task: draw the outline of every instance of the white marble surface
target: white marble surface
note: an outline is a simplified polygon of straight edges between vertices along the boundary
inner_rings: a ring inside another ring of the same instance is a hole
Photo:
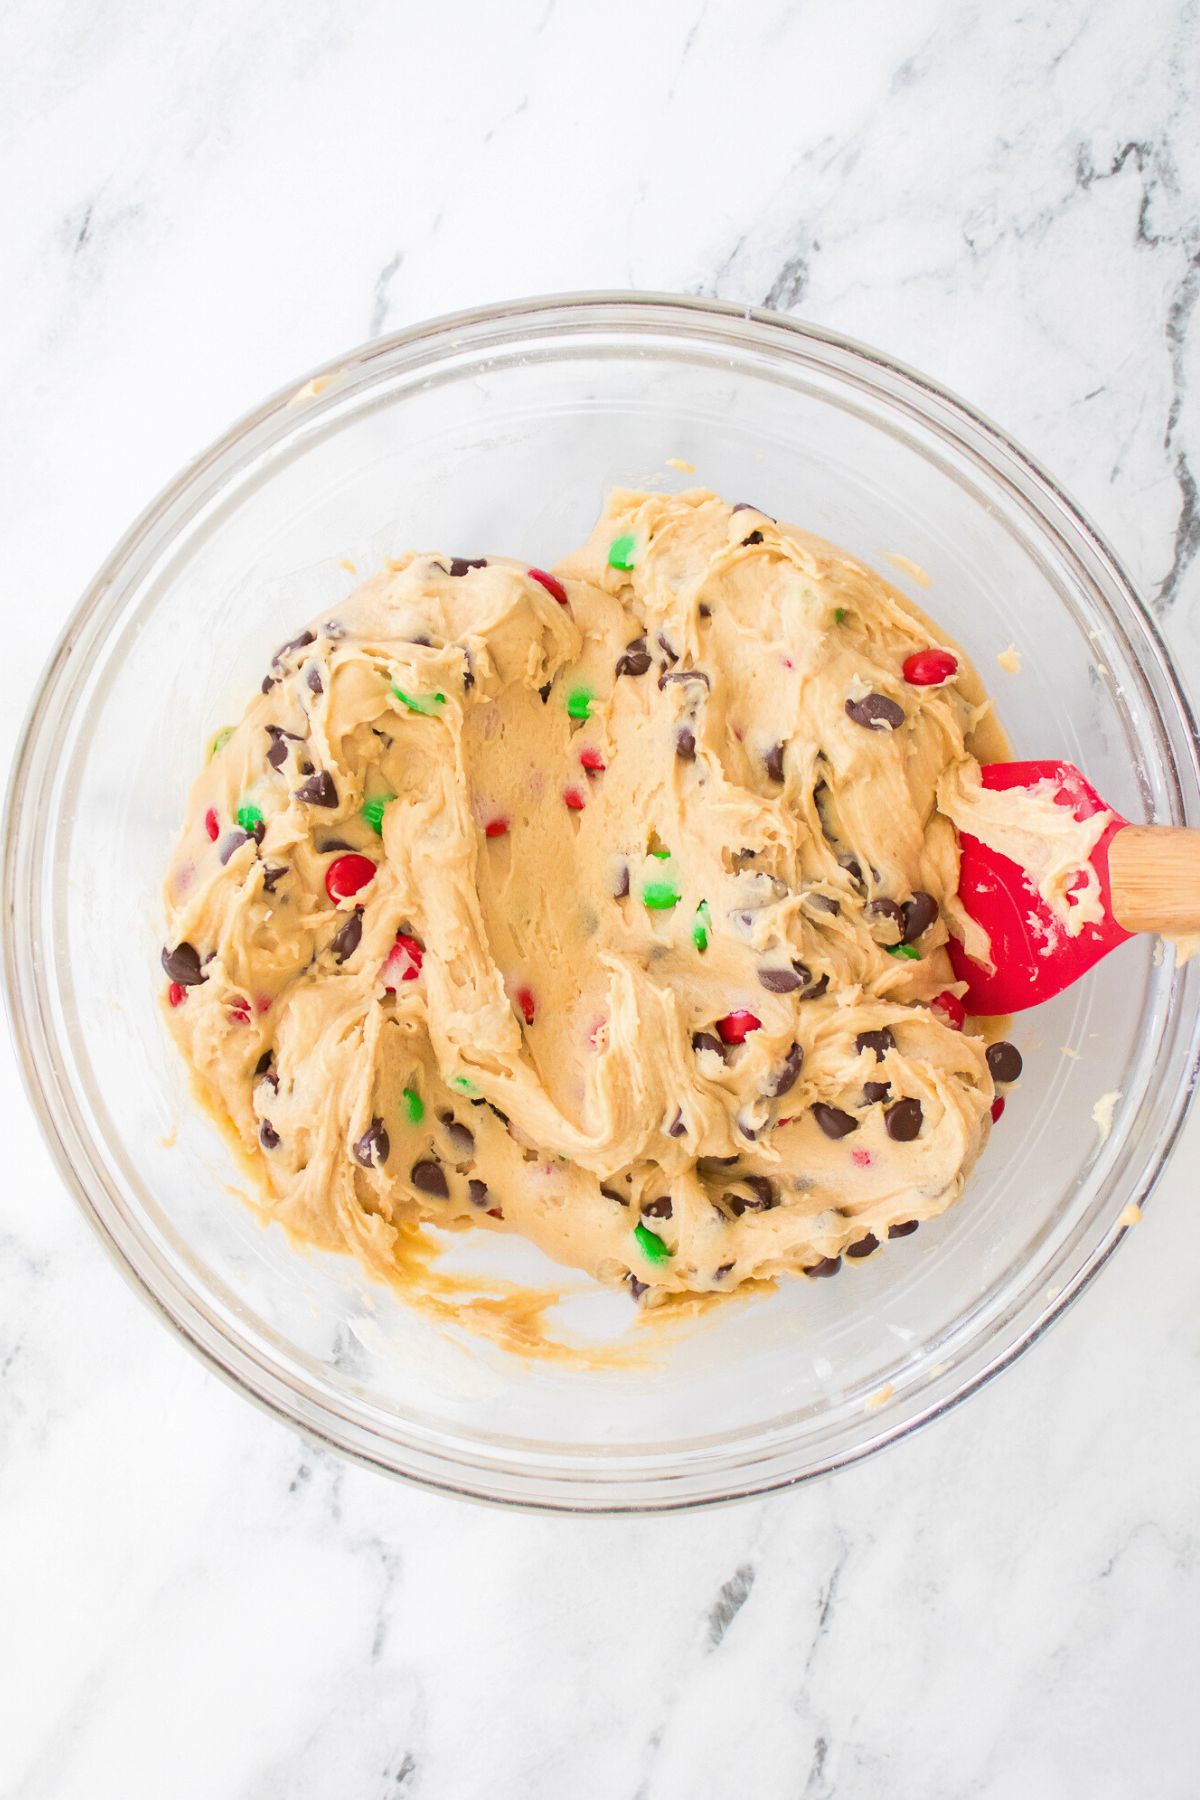
[[[0,15],[0,517],[3,521],[4,763],[30,688],[78,590],[127,521],[182,461],[275,385],[372,333],[482,300],[595,285],[676,289],[780,306],[882,345],[966,393],[1045,460],[1109,532],[1200,687],[1200,150],[1195,129],[1200,40],[1193,0],[825,4],[776,0],[416,5],[217,0],[205,6],[15,0]],[[5,1046],[0,1084],[6,1178],[0,1198],[0,1792],[7,1796],[271,1800],[705,1800],[714,1796],[1039,1800],[1195,1796],[1194,1696],[1200,1667],[1200,1466],[1195,1123],[1144,1222],[1082,1304],[1016,1369],[940,1427],[829,1484],[726,1511],[665,1521],[582,1521],[503,1515],[407,1490],[310,1450],[206,1374],[120,1282],[62,1188],[34,1131]]]

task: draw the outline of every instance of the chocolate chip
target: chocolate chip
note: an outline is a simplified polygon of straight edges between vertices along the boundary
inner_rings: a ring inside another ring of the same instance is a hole
[[[468,1181],[468,1196],[470,1204],[480,1207],[486,1207],[489,1199],[489,1191],[485,1183],[481,1179],[473,1178]]]
[[[652,658],[646,647],[646,640],[644,636],[631,642],[615,665],[615,673],[619,676],[625,674],[637,677],[643,675],[650,669]]]
[[[881,1103],[890,1098],[890,1083],[884,1082],[871,1081],[865,1083],[863,1088],[864,1098],[868,1104],[874,1104]]]
[[[487,567],[487,558],[476,559],[454,558],[450,562],[449,573],[451,577],[463,577],[470,569]]]
[[[847,1257],[860,1259],[868,1256],[879,1247],[879,1239],[873,1234],[868,1232],[865,1236],[853,1244],[847,1247],[845,1253]]]
[[[249,841],[249,834],[239,828],[223,836],[218,845],[218,853],[221,864],[226,865],[234,854],[245,842]]]
[[[735,513],[742,510],[753,510],[769,520],[773,523],[776,522],[772,515],[767,515],[763,510],[752,503],[744,502],[739,502],[732,505],[731,512]]]
[[[889,1028],[885,1027],[877,1030],[864,1031],[858,1034],[855,1040],[856,1053],[861,1054],[866,1050],[873,1050],[877,1061],[882,1061],[886,1053],[895,1048],[895,1037]]]
[[[803,1273],[811,1278],[822,1278],[834,1276],[839,1272],[842,1262],[840,1257],[824,1257],[815,1264],[803,1269]]]
[[[323,684],[320,672],[317,666],[313,664],[308,669],[306,675],[306,681],[309,688],[316,695],[323,694]]]
[[[254,1073],[256,1077],[261,1076],[267,1072],[271,1065],[273,1057],[272,1051],[268,1050],[262,1054],[256,1063]]]
[[[719,1266],[714,1271],[714,1279],[719,1279],[724,1277],[730,1273],[734,1266],[733,1261]]]
[[[702,1031],[693,1034],[691,1038],[691,1046],[695,1052],[706,1051],[712,1051],[724,1058],[725,1047],[719,1038],[714,1034]]]
[[[806,988],[799,997],[806,1002],[824,996],[829,986],[829,977],[827,973],[821,976],[814,984]]]
[[[486,1100],[487,1107],[501,1123],[506,1129],[510,1123],[509,1117],[491,1102]]]
[[[1020,1077],[1023,1067],[1023,1060],[1015,1045],[1010,1042],[1002,1040],[990,1045],[986,1052],[986,1061],[994,1081],[1002,1083],[1014,1082]]]
[[[537,690],[543,704],[547,703],[550,696],[552,685],[552,680],[547,682]]]
[[[663,691],[669,684],[693,684],[711,691],[711,681],[706,672],[698,669],[664,669],[659,675],[657,684],[659,691]]]
[[[640,1210],[643,1217],[650,1217],[668,1219],[672,1217],[673,1209],[672,1200],[669,1195],[663,1195],[649,1202],[643,1203]]]
[[[674,1118],[667,1128],[667,1135],[676,1138],[683,1136],[686,1131],[686,1125],[681,1110],[677,1110]]]
[[[304,803],[331,808],[337,805],[338,801],[337,791],[331,775],[327,770],[320,770],[305,781],[299,789],[294,791],[293,797]]]
[[[919,889],[903,907],[904,924],[902,941],[906,944],[914,942],[935,923],[939,915],[939,904],[932,895]]]
[[[780,994],[795,992],[811,983],[811,972],[803,964],[795,963],[790,967],[759,967],[757,974],[759,983],[769,992]]]
[[[622,865],[618,873],[613,891],[616,898],[627,897],[630,891],[630,873],[628,865]]]
[[[766,752],[764,759],[764,767],[768,778],[780,784],[785,780],[784,761],[785,744],[779,741]]]
[[[864,909],[864,915],[871,919],[882,921],[893,927],[896,933],[896,942],[900,939],[905,927],[905,913],[898,903],[891,899],[881,897],[868,902]]]
[[[260,1141],[264,1149],[272,1150],[278,1146],[281,1140],[279,1135],[269,1120],[264,1119],[261,1124],[259,1135]]]
[[[266,757],[267,763],[278,771],[287,759],[287,743],[302,741],[291,733],[276,725],[269,725],[265,728],[271,741]]]
[[[298,772],[303,776],[308,776],[312,774],[314,769],[312,762],[305,757],[300,757],[298,760]]]
[[[888,1229],[888,1239],[899,1239],[912,1234],[918,1229],[919,1221],[915,1220],[910,1220],[891,1225]]]
[[[163,948],[161,959],[163,968],[170,980],[185,987],[201,984],[208,978],[202,973],[198,951],[188,942],[184,941],[173,949]]]
[[[473,1134],[466,1126],[455,1120],[452,1114],[444,1113],[439,1115],[446,1132],[447,1139],[454,1153],[456,1161],[467,1161],[475,1152],[475,1139]]]
[[[845,1137],[857,1129],[857,1121],[849,1114],[842,1110],[822,1102],[813,1104],[812,1112],[821,1130],[829,1137],[836,1140]]]
[[[762,531],[756,529],[749,534],[742,542],[743,547],[750,547],[764,542]]]
[[[263,887],[266,892],[273,893],[278,882],[288,871],[286,864],[279,866],[268,866],[263,868]]]
[[[675,752],[677,759],[687,762],[695,761],[696,751],[696,742],[695,737],[691,730],[685,727],[681,727],[676,731],[675,744]]]
[[[767,1176],[751,1174],[743,1177],[743,1184],[751,1190],[753,1197],[753,1204],[756,1209],[763,1210],[770,1209],[778,1204],[778,1194],[772,1181]]]
[[[261,686],[261,692],[264,694],[268,693],[277,683],[276,679],[269,675],[264,677]]]
[[[362,933],[363,908],[356,908],[333,938],[329,946],[330,951],[338,965],[343,964],[353,955],[359,944]]]
[[[698,606],[698,615],[701,620],[707,620],[711,618],[711,608],[707,603],[701,602]]]
[[[364,1168],[380,1167],[387,1160],[390,1150],[390,1140],[382,1119],[377,1117],[372,1120],[368,1129],[353,1146],[353,1154],[356,1161]]]
[[[408,638],[406,641],[417,647],[432,647],[432,640],[428,635],[422,634],[418,634]]]
[[[260,846],[265,836],[266,828],[266,822],[263,820],[258,820],[252,826],[249,835],[254,839],[256,846]]]
[[[772,1077],[766,1091],[767,1098],[779,1098],[791,1090],[800,1074],[804,1058],[803,1047],[798,1043],[793,1043],[782,1064]]]
[[[852,881],[862,886],[863,882],[862,868],[858,860],[850,854],[844,853],[838,856],[837,860],[840,867],[850,875]]]
[[[903,709],[893,700],[884,695],[872,692],[857,700],[846,700],[845,711],[854,722],[865,728],[875,730],[895,730],[903,723],[905,716]]]
[[[623,1195],[611,1187],[601,1184],[599,1192],[605,1197],[624,1207],[628,1207],[629,1201],[627,1196]]]
[[[276,651],[271,660],[272,667],[279,671],[283,662],[293,651],[307,646],[315,641],[315,634],[310,630],[306,630],[283,645]]]
[[[448,1198],[449,1190],[445,1175],[440,1165],[431,1158],[417,1161],[411,1168],[410,1177],[412,1183],[418,1190],[439,1198]]]
[[[678,661],[678,654],[666,636],[661,630],[657,635],[657,643],[672,664]]]
[[[322,840],[317,847],[320,854],[328,854],[354,850],[354,846],[345,839],[335,837]]]
[[[651,1284],[640,1281],[630,1272],[628,1279],[631,1293],[634,1300],[638,1301],[648,1290]]]
[[[884,1119],[888,1136],[898,1142],[907,1142],[916,1138],[920,1131],[923,1120],[922,1105],[916,1098],[901,1098],[885,1110]]]
[[[821,894],[811,893],[804,897],[805,903],[814,910],[834,916],[840,914],[840,901]]]

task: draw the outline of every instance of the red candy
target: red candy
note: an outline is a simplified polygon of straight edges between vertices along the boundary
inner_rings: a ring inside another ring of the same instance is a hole
[[[509,831],[509,822],[507,818],[497,818],[487,823],[485,827],[485,837],[491,839],[503,836]]]
[[[178,983],[171,983],[168,988],[168,1001],[172,1008],[178,1007],[186,998],[186,988]]]
[[[562,583],[554,576],[539,569],[531,568],[528,572],[530,578],[537,582],[562,606],[568,606],[568,595]]]
[[[216,841],[220,831],[218,815],[215,808],[209,808],[205,815],[204,822],[207,835],[211,841]]]
[[[997,1096],[994,1100],[991,1107],[991,1118],[993,1122],[998,1122],[1005,1109],[1005,1098]]]
[[[604,772],[606,768],[598,750],[590,747],[586,747],[580,750],[579,760],[583,768],[590,773]]]
[[[250,1004],[248,1000],[240,996],[231,1003],[229,1010],[229,1016],[231,1020],[239,1024],[248,1024],[250,1016]]]
[[[338,856],[329,866],[324,877],[328,897],[335,903],[352,897],[373,879],[376,872],[376,865],[367,857],[354,853]]]
[[[932,647],[915,653],[907,658],[903,665],[903,676],[910,685],[925,686],[939,685],[950,679],[958,670],[958,660],[949,652]]]
[[[535,1001],[532,991],[526,987],[517,989],[514,997],[526,1024],[531,1026],[534,1021],[536,1008]]]
[[[966,1013],[963,1003],[956,995],[947,990],[936,995],[930,1003],[931,1008],[940,1015],[944,1024],[956,1031],[962,1031],[965,1023]]]
[[[761,1020],[748,1010],[736,1010],[716,1021],[715,1027],[723,1043],[727,1045],[740,1045],[750,1033],[761,1028]]]
[[[570,787],[563,790],[563,799],[565,804],[569,809],[577,811],[584,809],[585,803],[583,796],[578,789]]]
[[[866,1168],[872,1165],[872,1156],[870,1151],[862,1149],[856,1149],[851,1152],[851,1159],[855,1166]]]
[[[420,972],[423,959],[423,947],[412,937],[402,933],[398,936],[381,970],[381,979],[386,991],[395,992],[400,982],[415,980]]]
[[[255,996],[254,1003],[255,1012],[261,1015],[269,1011],[272,1004],[271,996],[260,994]]]

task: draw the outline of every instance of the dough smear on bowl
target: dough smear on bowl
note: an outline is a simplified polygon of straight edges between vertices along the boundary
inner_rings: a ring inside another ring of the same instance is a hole
[[[350,1250],[376,1271],[395,1267],[398,1236],[419,1221],[525,1235],[553,1257],[640,1294],[731,1290],[748,1277],[830,1273],[956,1201],[989,1132],[996,1080],[1014,1065],[967,1029],[945,946],[948,924],[972,942],[959,908],[956,828],[938,808],[939,784],[1003,750],[977,677],[915,607],[868,569],[811,536],[699,490],[677,495],[616,492],[586,545],[549,574],[508,559],[408,553],[275,653],[261,691],[198,777],[167,879],[166,1011],[183,1054],[260,1167],[271,1214],[313,1244]]]

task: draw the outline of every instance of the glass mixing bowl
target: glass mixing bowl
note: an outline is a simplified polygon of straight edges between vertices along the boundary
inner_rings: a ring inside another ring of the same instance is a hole
[[[185,1073],[159,1018],[160,880],[207,737],[240,713],[274,647],[351,585],[406,545],[511,553],[543,567],[583,539],[610,485],[706,485],[816,530],[903,584],[890,555],[909,557],[932,577],[920,600],[965,645],[995,693],[1018,754],[1069,756],[1129,819],[1199,824],[1196,731],[1161,641],[1109,549],[1048,476],[961,401],[868,349],[773,315],[681,299],[611,295],[536,301],[452,317],[364,347],[250,414],[154,501],[100,572],[72,618],[38,693],[12,781],[5,867],[5,965],[13,1024],[30,1094],[67,1181],[118,1262],[187,1340],[244,1391],[305,1432],[369,1464],[448,1490],[508,1502],[582,1510],[665,1509],[760,1492],[834,1469],[904,1435],[977,1388],[1035,1338],[1108,1257],[1122,1234],[1122,1209],[1149,1194],[1178,1132],[1196,1072],[1200,973],[1148,940],[1134,941],[1016,1029],[1027,1067],[960,1206],[832,1282],[795,1282],[667,1333],[637,1325],[628,1301],[576,1283],[578,1319],[646,1337],[642,1366],[593,1368],[526,1360],[439,1322],[366,1279],[348,1259],[300,1252],[234,1197],[245,1181],[217,1129],[190,1101]],[[1091,1112],[1099,1096],[1120,1091],[1111,1135],[1101,1138]],[[995,656],[1014,641],[1023,655],[1019,677],[999,672]],[[551,1270],[530,1250],[522,1267],[535,1280]]]

